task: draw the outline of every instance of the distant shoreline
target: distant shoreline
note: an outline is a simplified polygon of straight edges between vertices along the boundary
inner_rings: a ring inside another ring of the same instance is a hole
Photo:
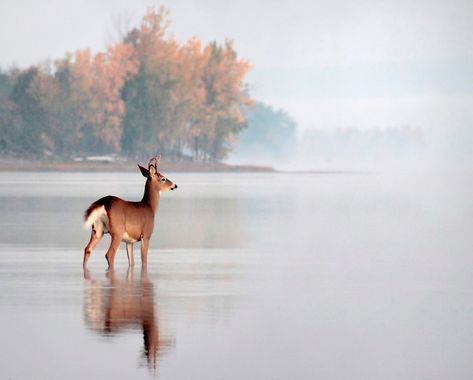
[[[58,172],[131,172],[137,170],[137,164],[146,165],[146,162],[138,162],[134,163],[130,161],[104,162],[76,162],[72,161],[58,162],[36,161],[30,161],[22,159],[0,158],[0,172],[11,172],[15,171],[34,172],[32,171],[47,172],[55,171]],[[268,166],[246,165],[232,165],[221,163],[208,163],[186,162],[175,163],[162,161],[158,167],[164,172],[275,172],[274,168]]]

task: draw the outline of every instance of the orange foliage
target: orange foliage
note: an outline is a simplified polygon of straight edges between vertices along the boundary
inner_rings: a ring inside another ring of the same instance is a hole
[[[121,123],[125,110],[124,102],[121,97],[121,90],[127,78],[137,73],[138,68],[138,64],[133,55],[133,50],[130,45],[123,43],[118,43],[108,49],[106,53],[98,53],[94,58],[94,80],[92,88],[94,106],[94,123],[100,127],[98,137],[106,144],[114,148],[118,152],[120,148],[121,130]]]
[[[225,152],[223,145],[231,144],[239,130],[244,126],[245,120],[244,106],[252,102],[246,92],[244,80],[251,66],[248,62],[238,58],[231,42],[227,41],[223,46],[213,42],[204,46],[198,38],[193,38],[182,44],[168,33],[169,23],[167,10],[162,7],[158,10],[152,8],[146,13],[138,27],[129,31],[123,41],[114,44],[105,51],[94,54],[89,50],[78,50],[56,63],[56,72],[51,74],[40,70],[33,80],[29,90],[51,120],[51,134],[61,129],[71,136],[58,142],[64,151],[72,152],[76,149],[87,149],[87,145],[98,141],[98,149],[106,147],[108,151],[120,152],[123,130],[128,128],[126,137],[132,138],[141,133],[144,139],[154,138],[149,144],[158,143],[163,147],[175,146],[182,150],[183,145],[195,150],[197,156],[203,151],[205,159],[213,159]],[[140,98],[132,105],[139,110],[132,115],[137,119],[125,126],[128,103],[141,96],[149,97],[144,101]],[[127,99],[121,97],[125,84],[144,76],[144,80],[138,81]],[[77,141],[82,142],[82,148],[75,147]]]

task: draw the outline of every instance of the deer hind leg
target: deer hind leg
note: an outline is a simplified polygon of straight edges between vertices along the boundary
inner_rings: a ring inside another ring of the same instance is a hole
[[[87,266],[86,265],[91,253],[98,243],[102,237],[103,236],[103,232],[98,232],[93,228],[92,228],[90,241],[89,242],[85,248],[84,251],[83,266]]]
[[[141,257],[142,265],[147,265],[147,258],[149,243],[149,238],[144,238],[143,236],[141,243]]]
[[[114,261],[115,256],[120,244],[121,240],[121,234],[114,234],[116,235],[112,235],[111,243],[109,248],[105,256],[106,259],[108,263],[109,267],[113,267]]]
[[[127,254],[128,258],[129,265],[130,267],[134,265],[133,252],[133,243],[126,243]]]

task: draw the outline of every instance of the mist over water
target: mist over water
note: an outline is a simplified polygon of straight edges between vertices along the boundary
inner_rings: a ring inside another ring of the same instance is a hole
[[[302,130],[296,128],[290,138],[280,140],[277,146],[263,136],[257,136],[252,144],[248,144],[245,140],[237,142],[234,150],[226,161],[233,164],[258,165],[268,166],[285,171],[347,171],[376,172],[381,173],[403,171],[401,172],[424,171],[444,175],[452,171],[473,171],[473,156],[470,148],[473,138],[469,124],[466,120],[459,124],[455,123],[427,128],[407,126],[395,126],[387,128],[345,128]],[[272,128],[268,123],[268,131]],[[245,131],[241,133],[245,136]]]
[[[109,242],[105,237],[90,259],[89,272],[83,273],[81,261],[88,234],[82,227],[82,212],[92,200],[109,193],[129,199],[141,198],[143,178],[137,173],[0,173],[0,232],[3,253],[0,257],[0,332],[4,343],[0,348],[0,373],[7,378],[81,378],[85,376],[125,378],[265,378],[280,379],[295,378],[418,379],[471,378],[473,367],[464,353],[472,351],[472,237],[470,230],[473,214],[472,177],[456,171],[431,174],[389,173],[299,174],[282,173],[214,174],[165,173],[180,186],[177,192],[163,194],[152,241],[148,269],[142,272],[138,254],[134,270],[128,271],[124,246],[120,247],[114,272],[107,273],[104,254]]]

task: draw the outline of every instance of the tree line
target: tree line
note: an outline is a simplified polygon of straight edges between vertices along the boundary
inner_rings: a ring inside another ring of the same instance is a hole
[[[180,44],[169,32],[168,14],[164,8],[152,9],[146,13],[138,26],[126,31],[120,40],[101,52],[93,53],[89,50],[78,50],[48,65],[37,65],[24,69],[14,69],[0,72],[0,152],[4,155],[39,157],[47,155],[66,157],[100,154],[118,154],[130,157],[148,156],[158,152],[174,160],[193,159],[199,161],[216,161],[225,157],[236,140],[238,133],[247,126],[246,111],[252,103],[245,80],[250,66],[249,62],[239,58],[231,42],[203,44],[197,37]]]

